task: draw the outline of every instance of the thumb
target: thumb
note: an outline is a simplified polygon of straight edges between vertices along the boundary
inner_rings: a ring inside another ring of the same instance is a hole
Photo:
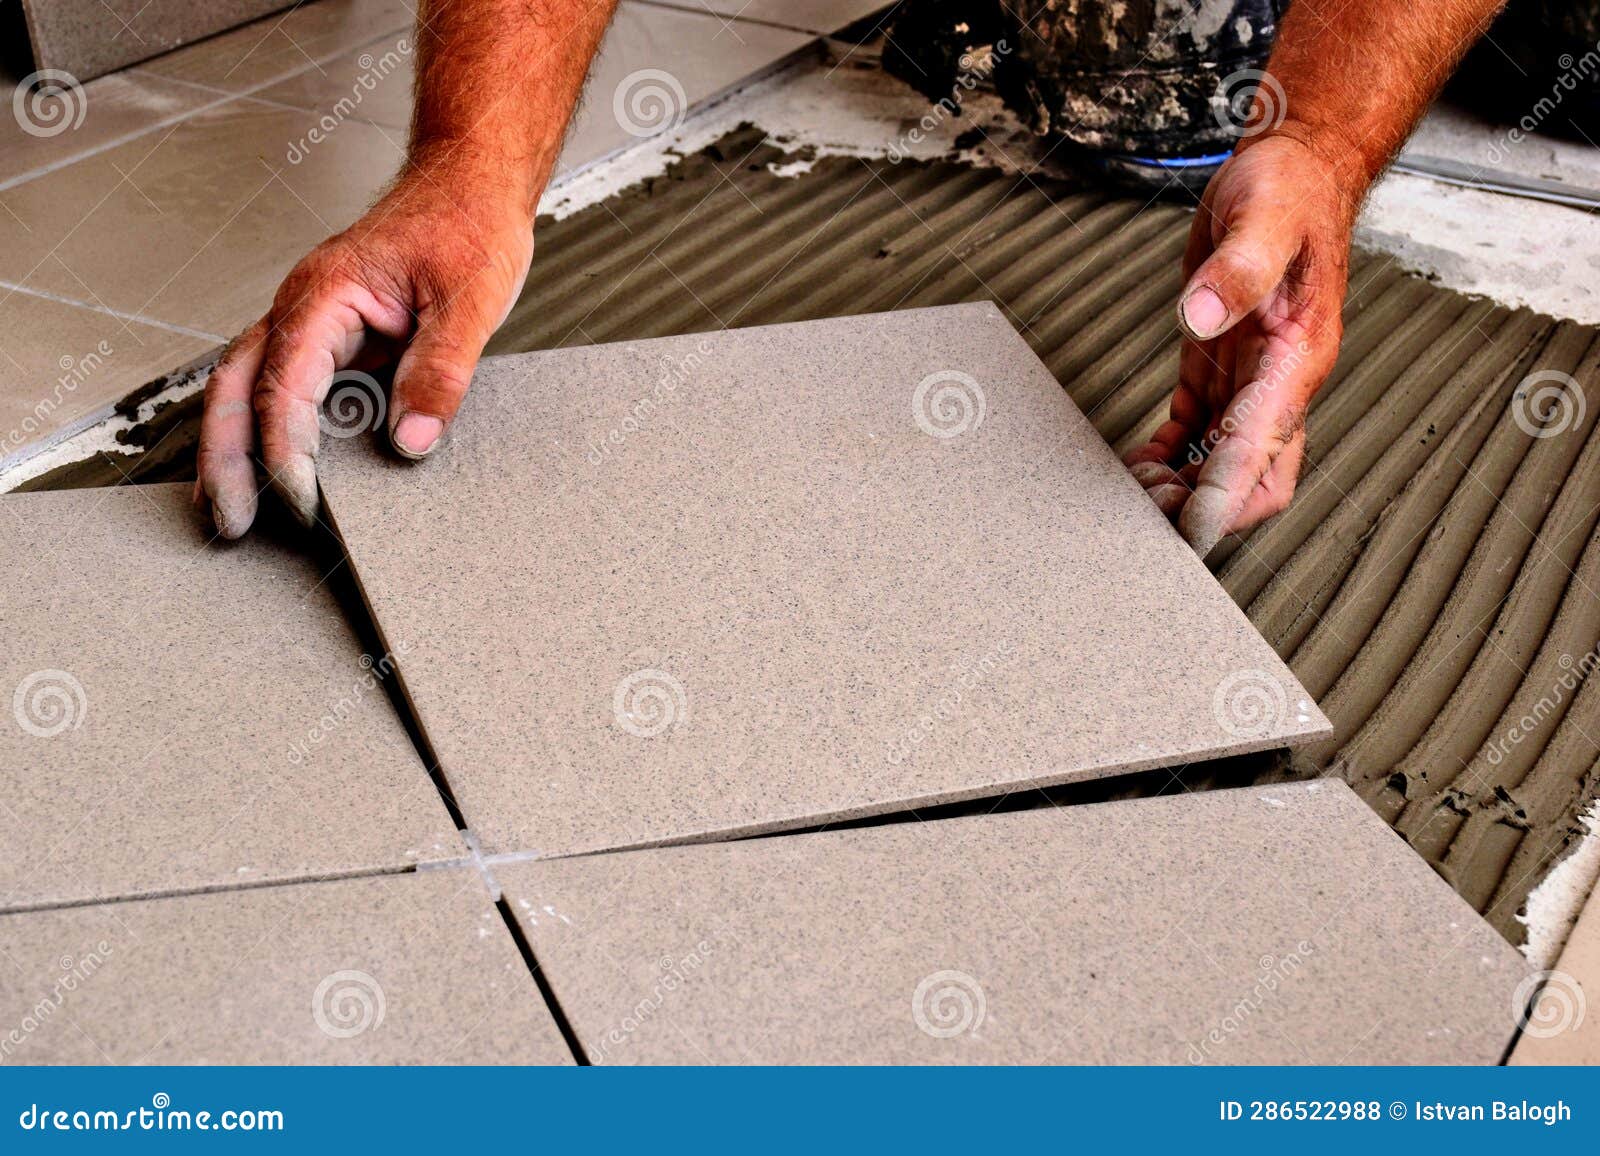
[[[469,389],[476,364],[494,328],[481,322],[470,308],[450,308],[431,318],[424,318],[396,368],[389,419],[389,434],[394,448],[405,457],[419,459],[431,452],[456,414]]]
[[[1186,283],[1178,309],[1180,325],[1191,338],[1207,341],[1225,332],[1266,298],[1282,281],[1301,244],[1301,236],[1270,203],[1242,209],[1226,225],[1227,233]]]

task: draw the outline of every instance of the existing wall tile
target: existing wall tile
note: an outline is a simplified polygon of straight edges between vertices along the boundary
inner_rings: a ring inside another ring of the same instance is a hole
[[[713,97],[804,48],[813,39],[808,35],[751,24],[730,31],[716,17],[626,1],[620,4],[587,79],[584,99],[575,115],[557,171],[573,171],[622,148],[676,127],[692,106]]]
[[[1546,974],[1523,1031],[1509,1060],[1512,1065],[1600,1065],[1600,889],[1591,895],[1554,968]],[[1531,982],[1527,994],[1534,995]]]
[[[132,391],[209,350],[215,343],[206,338],[181,334],[0,287],[0,467],[36,451],[42,445],[71,434]]]
[[[208,0],[202,5],[189,0],[23,0],[36,61],[41,68],[65,70],[84,80],[252,20],[264,14],[289,6],[292,0]]]
[[[8,1034],[0,1035],[0,1064],[354,1064],[571,1063],[571,1056],[497,910],[473,871],[454,870],[276,887],[0,916],[0,1010]]]
[[[418,467],[391,462],[355,438],[325,450],[322,487],[380,628],[398,637],[449,639],[401,660],[407,689],[469,823],[491,849],[560,853],[777,828],[1280,746],[1325,732],[1328,725],[1290,674],[991,303],[500,357],[483,362],[450,444]]]
[[[190,487],[183,484],[14,495],[0,499],[0,615],[6,631],[0,671],[0,910],[401,867],[461,853],[456,829],[383,688],[384,655],[366,656],[329,584],[339,577],[268,533],[231,546],[215,540],[190,505]],[[394,635],[394,651],[411,645]]]
[[[321,68],[320,61],[385,33],[410,27],[415,19],[415,0],[316,0],[168,54],[142,65],[140,70],[236,93],[274,82],[305,68]]]
[[[50,175],[0,193],[0,279],[180,326],[230,336],[265,312],[283,275],[317,243],[356,220],[402,161],[404,141],[393,131],[352,120],[340,124],[319,145],[310,139],[317,115],[240,99],[70,165]]]
[[[1512,993],[1529,968],[1518,954],[1341,782],[1224,791],[519,864],[495,872],[585,1052],[597,1063],[761,1063],[1428,1064],[1495,1063],[1514,1030]]]

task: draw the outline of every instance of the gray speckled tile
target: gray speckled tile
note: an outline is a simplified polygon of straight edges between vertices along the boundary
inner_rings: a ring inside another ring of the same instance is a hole
[[[985,303],[487,359],[448,445],[418,468],[385,459],[362,438],[326,447],[323,489],[381,630],[417,644],[400,662],[402,679],[470,823],[490,850],[556,854],[765,830],[1280,746],[1327,731],[1322,715],[994,306]]]
[[[202,5],[189,0],[22,0],[38,67],[63,70],[85,80],[247,22],[276,10],[291,7],[295,0],[208,0]]]
[[[7,626],[0,675],[0,910],[400,867],[462,853],[459,836],[377,675],[323,576],[310,560],[264,537],[231,548],[207,541],[184,484],[15,495],[0,499],[0,616]]]
[[[9,1034],[0,1036],[0,1064],[226,1064],[571,1063],[571,1056],[501,917],[474,872],[453,870],[255,889],[0,916],[0,1012]]]
[[[1524,960],[1342,783],[1317,782],[527,863],[495,868],[497,877],[584,1050],[600,1063],[765,1063],[1426,1064],[1495,1063],[1515,1030],[1512,994],[1529,969]]]

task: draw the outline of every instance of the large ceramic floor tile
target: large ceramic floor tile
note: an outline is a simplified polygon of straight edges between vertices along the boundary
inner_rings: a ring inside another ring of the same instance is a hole
[[[99,75],[290,6],[295,0],[208,0],[200,5],[191,0],[23,0],[36,61],[41,68],[64,70],[84,80]]]
[[[323,572],[295,550],[262,536],[233,548],[207,541],[184,484],[16,495],[0,499],[0,615],[7,633],[0,668],[0,909],[393,868],[460,853],[459,836],[381,684],[391,658],[364,655]]]
[[[123,73],[101,78],[77,88],[50,86],[29,91],[13,109],[20,132],[8,124],[0,135],[0,189],[73,158],[177,118],[219,98],[203,90],[156,77]]]
[[[1530,980],[1528,995],[1533,996],[1526,1023],[1509,1062],[1518,1065],[1600,1065],[1600,889],[1591,895],[1554,968],[1543,976],[1536,997]]]
[[[496,875],[582,1047],[598,1063],[706,1063],[1482,1064],[1496,1062],[1514,1031],[1513,992],[1529,970],[1521,957],[1339,780],[1309,783],[548,861],[496,868]]]
[[[662,3],[687,10],[716,15],[722,18],[771,23],[820,34],[832,33],[869,15],[893,7],[893,0],[656,0]],[[745,36],[745,29],[741,26],[736,29],[738,35]]]
[[[314,245],[357,218],[403,159],[403,140],[390,130],[352,120],[340,124],[320,145],[310,139],[318,115],[241,99],[72,164],[42,179],[0,193],[0,279],[180,326],[230,336],[265,311],[282,276]]]
[[[1282,746],[1328,729],[1311,701],[992,303],[492,358],[483,363],[450,445],[417,469],[387,460],[360,438],[328,447],[323,489],[381,630],[414,643],[400,664],[403,680],[471,825],[491,849],[561,853],[775,828]]]
[[[140,70],[236,93],[274,82],[304,68],[320,68],[322,60],[381,35],[411,26],[415,19],[416,0],[314,0],[168,54],[141,66]]]
[[[415,67],[416,39],[411,28],[392,32],[345,51],[322,63],[321,68],[308,68],[257,93],[257,97],[324,114],[330,133],[345,119],[358,119],[405,131],[410,125]],[[403,131],[395,138],[403,143],[407,139]]]
[[[804,48],[812,40],[808,35],[759,25],[741,25],[736,34],[713,16],[623,0],[607,33],[586,82],[585,96],[575,116],[557,170],[570,172],[631,144],[672,129],[682,122],[691,106],[720,94]]]
[[[208,339],[152,327],[83,308],[0,288],[0,466],[34,452],[40,445],[75,432],[133,390],[207,351],[216,344]]]
[[[0,1011],[11,1034],[0,1037],[0,1064],[222,1064],[571,1063],[571,1056],[500,916],[475,872],[455,870],[248,890],[0,916]]]

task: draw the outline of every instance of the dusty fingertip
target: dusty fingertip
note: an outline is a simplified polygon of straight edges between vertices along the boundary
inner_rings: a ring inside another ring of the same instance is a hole
[[[1207,556],[1224,535],[1226,521],[1228,496],[1225,491],[1209,487],[1203,487],[1194,492],[1183,508],[1178,525],[1181,534],[1201,558]]]
[[[1170,517],[1181,509],[1190,495],[1190,491],[1182,485],[1169,483],[1153,486],[1147,492],[1149,496],[1163,513]]]
[[[434,416],[417,413],[404,413],[396,422],[391,432],[391,442],[396,451],[408,459],[419,460],[428,454],[435,448],[444,429],[444,421]]]
[[[309,457],[293,458],[274,473],[272,480],[273,487],[297,522],[304,528],[309,529],[315,526],[318,520],[320,500],[314,463]]]
[[[1143,487],[1148,488],[1167,482],[1173,475],[1173,471],[1168,467],[1160,463],[1152,462],[1141,462],[1128,467],[1131,474]]]

